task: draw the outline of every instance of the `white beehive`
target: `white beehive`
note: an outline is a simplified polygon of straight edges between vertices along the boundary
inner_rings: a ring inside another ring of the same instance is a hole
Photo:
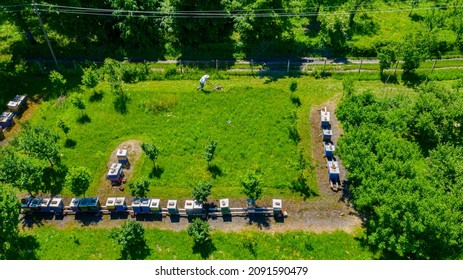
[[[108,210],[113,210],[115,209],[115,205],[116,199],[115,197],[108,197],[105,205],[106,206]]]
[[[194,201],[192,200],[186,200],[185,203],[185,208],[184,206],[187,215],[193,215],[194,213]]]
[[[177,214],[177,200],[168,200],[167,205],[167,207],[169,214]]]
[[[274,214],[275,213],[281,213],[282,211],[282,200],[280,199],[273,199],[272,204]]]
[[[193,204],[193,210],[194,214],[202,214],[203,208],[203,203],[199,201],[195,200]]]
[[[219,201],[221,212],[224,214],[230,214],[230,210],[229,199],[222,199]]]
[[[116,155],[119,163],[126,163],[128,161],[128,157],[127,156],[128,150],[126,149],[117,149]]]
[[[160,199],[151,199],[150,208],[151,212],[155,213],[159,213],[161,209],[160,206]]]

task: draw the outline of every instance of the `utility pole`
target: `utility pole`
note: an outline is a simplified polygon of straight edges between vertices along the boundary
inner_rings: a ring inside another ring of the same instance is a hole
[[[50,42],[45,28],[43,24],[38,10],[37,9],[36,4],[34,0],[32,0],[32,3],[34,8],[34,12],[37,14],[38,18],[40,24],[49,48],[54,61],[57,68],[59,71],[59,66],[53,50]]]

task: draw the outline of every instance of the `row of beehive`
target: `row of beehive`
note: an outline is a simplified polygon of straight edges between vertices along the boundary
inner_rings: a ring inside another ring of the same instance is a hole
[[[75,213],[82,212],[97,212],[104,209],[113,212],[127,212],[131,209],[135,215],[141,213],[162,214],[163,210],[160,199],[152,198],[134,198],[132,202],[131,207],[127,207],[126,197],[109,197],[106,201],[105,207],[101,207],[100,201],[98,197],[86,198],[72,198],[69,206],[65,208],[62,198],[55,197],[53,198],[35,198],[29,197],[21,199],[21,207],[24,212],[36,212],[62,214],[66,208]],[[187,215],[203,215],[205,211],[203,203],[196,200],[186,200],[184,210]],[[179,210],[177,206],[177,200],[168,200],[165,208],[168,214],[172,215],[179,214]],[[232,214],[232,209],[230,208],[229,199],[221,199],[219,203],[219,209],[222,214]],[[282,203],[281,199],[273,199],[272,206],[273,211],[277,214],[282,212]]]
[[[335,147],[334,143],[332,141],[332,137],[333,133],[331,127],[330,112],[325,108],[321,112],[321,118],[322,138],[324,149],[324,155],[326,159],[327,163],[328,174],[328,178],[330,182],[331,188],[337,191],[340,186],[340,176],[339,178],[340,172],[339,165],[334,155]]]
[[[3,140],[4,136],[2,131],[6,129],[13,123],[15,115],[22,111],[26,106],[26,96],[22,95],[16,95],[14,99],[8,102],[8,110],[3,112],[0,116],[0,140]]]

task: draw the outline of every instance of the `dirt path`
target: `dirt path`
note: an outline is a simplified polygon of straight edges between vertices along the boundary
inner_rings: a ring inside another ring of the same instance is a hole
[[[333,141],[336,145],[338,138],[343,134],[334,113],[335,103],[326,103],[316,107],[312,107],[310,117],[311,125],[312,151],[319,187],[320,196],[306,201],[296,200],[283,200],[283,206],[289,216],[283,220],[277,220],[272,217],[268,218],[258,218],[234,217],[228,221],[220,217],[208,219],[214,229],[227,232],[235,232],[250,229],[262,230],[268,232],[282,232],[292,230],[309,231],[319,233],[340,230],[351,233],[361,226],[361,221],[357,214],[343,198],[343,192],[334,192],[330,189],[321,139],[320,116],[319,111],[326,106],[327,110],[331,112],[332,119]],[[39,226],[44,223],[52,224],[59,228],[68,227],[94,226],[101,228],[112,228],[117,227],[130,218],[128,215],[105,215],[101,216],[89,215],[81,215],[75,216],[71,215],[60,219],[53,217],[35,217],[31,220],[23,220],[23,226]],[[149,215],[145,217],[138,216],[136,219],[143,223],[145,227],[178,231],[186,228],[191,220],[185,218],[173,219],[169,217],[156,217]],[[129,152],[130,168],[123,170],[128,180],[132,175],[133,169],[136,164],[141,152],[140,143],[136,140],[130,140],[120,144],[109,157],[108,169],[112,162],[117,162],[116,152],[117,148],[127,148]],[[98,194],[104,206],[107,196],[124,196],[128,197],[127,203],[131,203],[130,195],[126,194],[117,187],[112,187],[103,173]],[[229,201],[231,207],[242,207],[246,205],[245,199],[233,199]],[[270,207],[272,201],[258,201],[259,205]],[[345,170],[341,166],[341,180],[345,178]],[[184,200],[178,200],[178,207],[183,208]],[[161,201],[161,206],[165,206],[166,201]]]

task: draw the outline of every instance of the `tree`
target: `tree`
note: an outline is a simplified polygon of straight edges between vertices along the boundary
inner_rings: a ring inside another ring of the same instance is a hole
[[[59,121],[58,119],[57,125],[63,132],[65,135],[67,139],[67,135],[70,129],[70,128],[61,118]]]
[[[261,186],[260,187],[260,182],[258,178],[252,173],[248,173],[243,179],[241,182],[243,188],[241,192],[242,194],[246,195],[248,199],[255,200],[253,201],[260,199],[263,193],[263,190]]]
[[[210,224],[206,221],[201,220],[200,218],[197,218],[193,220],[193,222],[188,226],[187,231],[188,235],[193,238],[195,246],[200,247],[204,246],[211,242],[211,238],[210,234],[211,230]]]
[[[200,201],[207,201],[207,197],[210,196],[212,187],[212,183],[210,182],[201,182],[194,186],[193,191],[193,196],[195,200]]]
[[[92,67],[90,67],[85,69],[83,74],[82,77],[82,84],[88,88],[91,89],[93,89],[95,93],[95,87],[98,85],[100,79],[99,76],[98,71]]]
[[[387,45],[382,47],[378,50],[378,55],[380,71],[380,75],[382,75],[384,70],[390,68],[397,60],[397,52],[395,48],[391,45]]]
[[[115,241],[121,248],[121,259],[126,260],[141,260],[146,258],[149,253],[149,249],[146,242],[144,229],[141,224],[135,221],[127,221],[118,229],[113,229],[110,234],[109,237]]]
[[[120,63],[113,59],[107,58],[104,60],[104,64],[103,68],[105,75],[105,77],[109,84],[113,93],[117,95],[122,95],[124,94],[123,89],[123,82],[122,77],[123,75],[122,70],[120,66]]]
[[[19,231],[18,229],[20,205],[18,200],[13,191],[4,184],[0,183],[0,249],[0,259],[8,259],[8,255],[13,252],[17,249],[17,243]]]
[[[210,140],[208,144],[207,146],[206,144],[204,156],[209,166],[210,161],[214,158],[215,152],[217,145],[217,141],[213,140]]]
[[[149,143],[142,143],[141,148],[142,146],[142,149],[148,157],[153,163],[154,164],[154,168],[156,167],[156,163],[155,162],[158,156],[159,152],[158,147],[157,149],[156,145]]]
[[[33,125],[27,122],[23,124],[23,132],[15,139],[14,144],[16,146],[27,154],[36,157],[36,158],[48,161],[52,168],[59,161],[60,157],[60,147],[58,143],[59,135],[53,132],[49,129],[40,124],[35,124]]]
[[[67,82],[65,78],[59,72],[52,70],[49,75],[49,79],[52,85],[53,92],[60,95],[64,93],[64,89]]]
[[[80,196],[85,195],[85,193],[88,189],[90,185],[91,181],[91,174],[89,170],[85,167],[74,167],[70,168],[66,176],[65,181],[65,186],[75,195],[79,197]]]
[[[142,178],[134,182],[130,182],[129,185],[129,186],[132,191],[132,196],[137,197],[142,197],[140,198],[146,197],[147,192],[148,194],[150,184],[149,180],[145,178]]]

